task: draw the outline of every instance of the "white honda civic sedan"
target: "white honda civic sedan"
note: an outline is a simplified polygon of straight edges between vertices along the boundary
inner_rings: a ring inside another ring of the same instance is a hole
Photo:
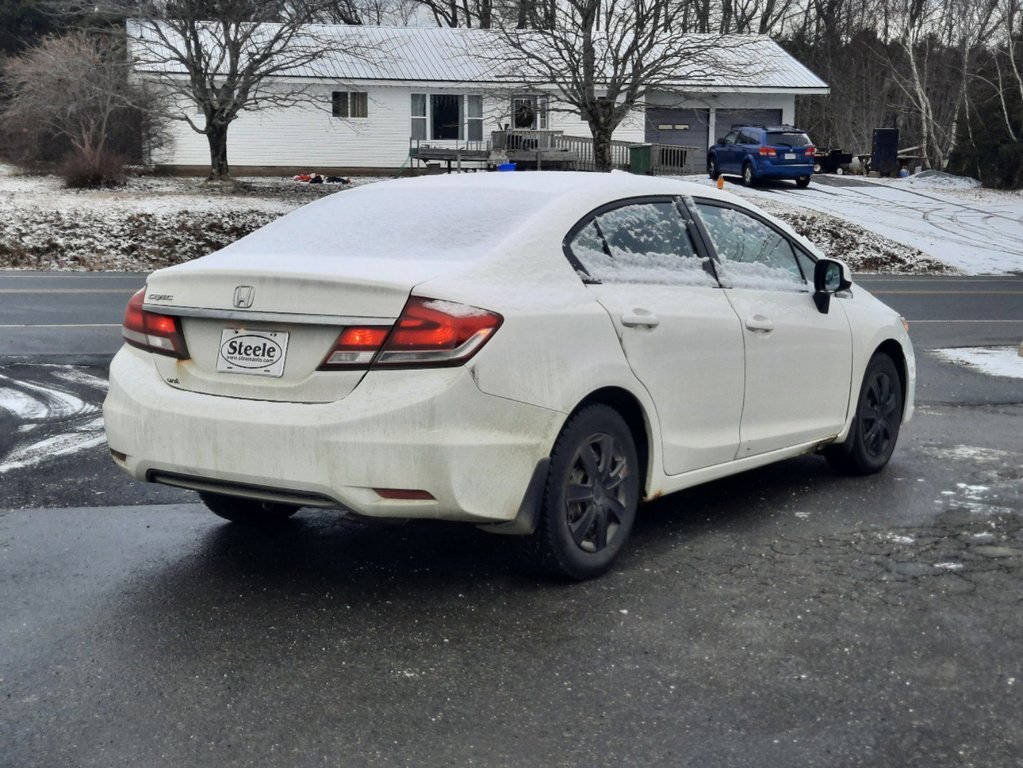
[[[234,522],[273,523],[304,507],[335,508],[372,518],[429,518],[462,521],[514,536],[539,566],[572,579],[590,578],[606,570],[629,536],[640,501],[797,455],[820,452],[840,471],[863,474],[883,469],[913,408],[915,363],[905,323],[896,313],[853,282],[844,264],[824,257],[788,226],[725,191],[678,181],[630,175],[539,172],[436,176],[368,185],[314,202],[205,258],[155,272],[126,308],[124,345],[113,361],[104,413],[109,447],[117,464],[140,480],[194,489],[213,512]]]

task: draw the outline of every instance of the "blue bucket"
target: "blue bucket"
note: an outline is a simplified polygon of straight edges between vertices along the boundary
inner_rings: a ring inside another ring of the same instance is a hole
[[[516,163],[512,162],[498,164],[497,169],[499,171],[516,171]]]

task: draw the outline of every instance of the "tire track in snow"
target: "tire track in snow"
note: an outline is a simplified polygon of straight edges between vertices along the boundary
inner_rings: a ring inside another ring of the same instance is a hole
[[[105,393],[108,383],[102,378],[76,368],[59,366],[38,366],[31,369],[40,374],[35,382],[19,379],[0,373],[0,419],[15,421],[16,427],[9,432],[7,441],[0,435],[0,475],[13,471],[39,465],[59,457],[66,457],[103,444],[105,440],[99,402]]]

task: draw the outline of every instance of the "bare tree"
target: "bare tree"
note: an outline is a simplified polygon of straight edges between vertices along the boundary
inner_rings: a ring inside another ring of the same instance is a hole
[[[9,99],[0,117],[8,135],[20,141],[23,158],[61,159],[66,153],[61,147],[68,147],[78,166],[87,175],[96,175],[96,184],[111,180],[104,177],[107,173],[119,173],[120,163],[117,158],[125,153],[136,136],[125,135],[144,128],[139,119],[141,113],[153,107],[152,95],[139,83],[133,81],[122,43],[77,32],[61,37],[52,37],[6,64],[4,76]],[[56,156],[46,154],[56,146]]]
[[[515,79],[537,87],[555,87],[557,103],[551,108],[574,112],[586,120],[594,141],[594,162],[600,170],[611,168],[611,141],[613,132],[650,92],[677,90],[683,79],[690,88],[725,74],[739,75],[729,63],[729,49],[745,42],[717,34],[681,35],[687,6],[660,0],[564,0],[549,8],[549,25],[534,30],[502,29],[502,36],[508,52],[502,51],[508,73]]]
[[[959,137],[959,124],[967,104],[968,90],[977,68],[977,54],[980,46],[989,38],[994,26],[997,0],[943,0],[939,3],[930,3],[925,0],[894,0],[893,16],[899,23],[898,48],[902,55],[899,65],[892,68],[893,79],[904,94],[919,123],[921,152],[929,165],[944,169],[957,145]]]
[[[265,3],[258,0],[233,0],[211,3],[200,0],[177,0],[151,16],[127,23],[129,44],[138,67],[145,77],[156,81],[180,101],[195,105],[203,118],[199,120],[188,110],[172,115],[207,137],[210,155],[210,181],[230,178],[227,147],[228,129],[241,111],[284,107],[310,99],[308,89],[287,76],[299,74],[330,52],[330,42],[319,37],[312,23],[322,19],[326,7],[318,1]],[[350,56],[369,55],[370,50],[352,39],[346,54]]]

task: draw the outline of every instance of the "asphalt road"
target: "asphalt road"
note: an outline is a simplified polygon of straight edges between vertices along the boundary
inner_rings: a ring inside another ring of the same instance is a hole
[[[801,458],[670,496],[646,507],[618,568],[595,582],[570,586],[538,581],[518,567],[506,540],[453,524],[367,525],[308,510],[274,532],[237,529],[203,511],[186,492],[129,483],[112,466],[101,443],[55,456],[69,439],[89,442],[102,396],[103,359],[117,344],[116,333],[92,346],[82,366],[52,366],[85,353],[65,333],[21,325],[115,324],[139,278],[35,277],[0,277],[0,377],[49,411],[35,421],[0,412],[0,466],[0,479],[0,592],[0,766],[715,766],[1020,766],[1022,757],[1023,548],[1023,385],[939,362],[927,349],[964,344],[1018,344],[1023,337],[1023,279],[863,279],[862,283],[910,318],[920,364],[919,408],[886,472],[870,478],[838,478],[816,457]],[[22,286],[33,290],[86,287],[93,293],[2,293]]]

